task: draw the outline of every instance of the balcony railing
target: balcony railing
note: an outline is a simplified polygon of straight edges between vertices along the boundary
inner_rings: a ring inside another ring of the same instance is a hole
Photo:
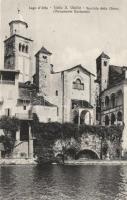
[[[15,83],[15,81],[7,80],[0,80],[0,84],[7,84],[14,85]]]
[[[73,84],[73,89],[82,90],[84,90],[84,84]]]
[[[21,120],[32,120],[32,114],[28,112],[29,113],[15,113],[15,117]]]
[[[101,107],[101,111],[105,111],[114,109],[119,108],[120,108],[124,105],[120,104],[122,105],[115,105],[114,107],[112,106],[106,106],[108,107],[105,106]]]

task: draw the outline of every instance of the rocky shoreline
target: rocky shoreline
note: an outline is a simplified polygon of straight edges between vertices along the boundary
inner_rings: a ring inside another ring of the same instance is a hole
[[[0,165],[35,165],[38,163],[34,160],[36,159],[15,159],[17,158],[10,159],[12,158],[8,159],[10,158],[6,158],[4,159],[0,159]]]
[[[70,165],[112,165],[110,166],[117,165],[127,165],[127,160],[65,160],[63,164],[62,162],[58,163],[54,162],[55,163],[49,163],[51,164],[55,164]],[[9,158],[11,159],[5,158],[7,159],[0,159],[0,166],[3,165],[36,165],[38,164],[36,160],[34,159],[13,159]],[[43,163],[42,161],[41,165],[45,164],[47,163]],[[49,164],[48,162],[47,164]]]
[[[64,164],[67,165],[112,165],[110,166],[115,165],[127,165],[127,160],[73,160],[71,161],[65,161]]]

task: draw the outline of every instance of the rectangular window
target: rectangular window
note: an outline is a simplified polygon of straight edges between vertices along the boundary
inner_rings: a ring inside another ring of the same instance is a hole
[[[58,96],[58,90],[56,90],[56,96]]]
[[[9,108],[8,108],[6,109],[5,110],[5,114],[6,116],[10,116],[11,113]]]
[[[24,104],[23,109],[26,110],[26,105],[25,106]]]

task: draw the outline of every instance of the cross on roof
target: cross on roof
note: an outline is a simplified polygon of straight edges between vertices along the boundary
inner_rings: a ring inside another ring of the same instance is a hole
[[[20,9],[18,7],[18,15],[20,13]]]

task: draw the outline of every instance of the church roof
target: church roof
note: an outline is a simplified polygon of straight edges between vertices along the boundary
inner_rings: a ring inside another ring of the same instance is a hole
[[[95,75],[85,68],[80,64],[78,65],[77,65],[67,69],[61,71],[55,72],[53,73],[58,73],[66,71],[70,71],[74,69],[80,67],[78,68],[83,68],[81,69],[87,73],[87,74],[91,74],[91,75],[95,76]]]
[[[41,46],[43,47],[35,54],[36,57],[39,53],[43,53],[48,55],[52,55],[52,53],[48,51],[45,47]]]
[[[106,55],[103,51],[97,59],[103,58],[110,59],[110,58],[107,54]]]
[[[56,105],[52,104],[46,100],[43,96],[35,96],[32,100],[32,105],[34,106],[35,105],[39,105],[52,107],[56,107]]]

